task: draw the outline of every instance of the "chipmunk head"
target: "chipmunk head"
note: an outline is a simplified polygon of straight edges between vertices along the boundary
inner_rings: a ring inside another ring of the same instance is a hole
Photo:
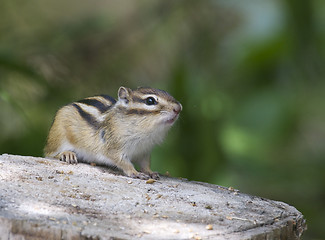
[[[162,90],[150,88],[138,88],[134,90],[128,89],[130,88],[120,87],[118,94],[118,100],[117,104],[119,108],[125,115],[125,117],[131,120],[135,124],[139,126],[147,128],[149,131],[153,131],[153,129],[168,129],[177,119],[182,109],[182,105],[176,100],[168,93]]]

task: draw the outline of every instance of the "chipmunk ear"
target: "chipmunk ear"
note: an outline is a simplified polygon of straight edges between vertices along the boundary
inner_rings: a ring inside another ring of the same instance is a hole
[[[130,93],[132,90],[128,88],[126,88],[122,86],[121,86],[118,91],[118,97],[119,101],[121,101],[126,104],[129,102],[130,98]]]

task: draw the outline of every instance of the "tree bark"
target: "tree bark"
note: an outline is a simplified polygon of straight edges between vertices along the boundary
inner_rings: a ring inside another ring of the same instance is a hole
[[[149,182],[126,177],[105,167],[93,166],[87,164],[69,165],[59,161],[33,157],[19,156],[3,154],[0,158],[0,239],[12,240],[23,239],[177,239],[299,239],[306,228],[305,220],[302,214],[293,207],[285,203],[266,199],[241,193],[237,190],[210,184],[166,177],[162,177],[157,181]]]

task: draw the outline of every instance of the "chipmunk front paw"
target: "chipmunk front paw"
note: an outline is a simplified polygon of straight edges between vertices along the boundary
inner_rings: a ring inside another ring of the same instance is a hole
[[[129,177],[143,180],[147,180],[151,177],[145,174],[140,172],[135,172],[137,173],[131,173],[133,174],[129,175]]]
[[[157,180],[161,179],[160,178],[159,173],[157,172],[153,172],[149,173],[150,178]]]

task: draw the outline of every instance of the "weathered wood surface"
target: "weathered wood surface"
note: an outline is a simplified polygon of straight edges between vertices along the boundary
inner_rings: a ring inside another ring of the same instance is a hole
[[[261,198],[241,193],[236,190],[209,184],[165,177],[158,181],[150,184],[143,180],[131,179],[114,173],[107,168],[84,164],[70,165],[58,161],[41,158],[17,156],[4,154],[0,156],[0,239],[140,239],[292,239],[299,239],[305,228],[305,221],[301,213],[293,207],[281,202]]]

